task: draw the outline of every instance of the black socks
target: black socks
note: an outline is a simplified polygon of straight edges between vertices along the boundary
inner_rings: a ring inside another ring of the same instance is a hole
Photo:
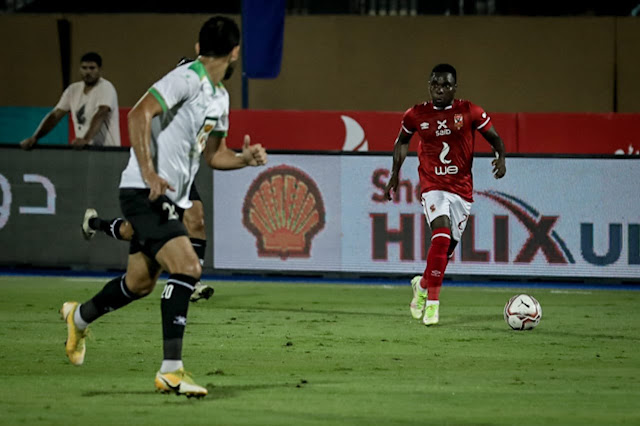
[[[80,315],[85,322],[90,323],[94,321],[101,316],[107,313],[118,309],[126,305],[135,300],[141,297],[131,292],[125,285],[126,274],[112,280],[105,285],[102,290],[98,293],[90,300],[80,305]]]
[[[182,342],[187,321],[187,315],[189,299],[195,288],[195,284],[200,280],[190,276],[179,274],[171,274],[162,293],[161,300],[161,307],[163,331],[163,348],[165,360],[180,360],[182,352]]]

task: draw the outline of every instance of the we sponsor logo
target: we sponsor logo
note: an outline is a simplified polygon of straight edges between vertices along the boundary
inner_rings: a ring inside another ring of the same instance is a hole
[[[446,158],[449,153],[450,149],[449,145],[445,142],[442,142],[443,148],[439,155],[439,159],[443,166],[438,166],[434,167],[435,174],[440,176],[447,175],[453,175],[458,173],[459,169],[456,165],[450,165],[451,161],[450,159]]]

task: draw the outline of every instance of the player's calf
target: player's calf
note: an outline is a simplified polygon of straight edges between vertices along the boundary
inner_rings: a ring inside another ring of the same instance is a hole
[[[89,207],[85,212],[85,213],[82,225],[83,237],[87,240],[92,239],[97,231],[102,231],[105,235],[118,240],[131,241],[133,234],[133,229],[130,223],[121,218],[117,218],[106,220],[99,217],[97,211]]]
[[[445,272],[448,262],[448,254],[451,244],[451,231],[447,226],[433,229],[430,247],[427,256],[427,265],[421,283],[426,285],[428,293],[423,320],[424,325],[436,325],[439,321],[439,296]]]

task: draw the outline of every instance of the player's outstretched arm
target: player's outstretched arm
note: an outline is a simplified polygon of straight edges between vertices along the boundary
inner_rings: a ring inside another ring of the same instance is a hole
[[[128,114],[128,121],[130,142],[135,154],[141,170],[142,176],[150,189],[149,199],[154,200],[165,193],[166,189],[175,190],[168,182],[157,174],[152,160],[150,144],[151,134],[151,124],[152,118],[162,113],[162,107],[155,97],[151,94],[148,91],[136,104]]]
[[[47,135],[58,123],[68,112],[58,108],[54,108],[45,116],[32,136],[20,142],[20,147],[23,149],[28,150],[32,148],[36,145],[39,139]]]
[[[250,135],[245,135],[241,153],[237,153],[226,146],[226,138],[215,135],[210,135],[205,148],[205,159],[211,168],[219,170],[233,170],[249,166],[260,166],[267,163],[267,154],[265,149],[259,144],[250,145]]]
[[[399,182],[399,172],[408,152],[409,145],[412,135],[405,133],[402,129],[400,131],[394,145],[393,156],[393,162],[391,176],[385,188],[385,194],[387,201],[392,199],[391,191],[396,192]]]
[[[501,138],[498,134],[494,127],[483,133],[483,137],[490,143],[493,148],[496,158],[492,162],[493,168],[492,172],[497,180],[501,178],[506,174],[506,166],[505,149],[504,144]]]

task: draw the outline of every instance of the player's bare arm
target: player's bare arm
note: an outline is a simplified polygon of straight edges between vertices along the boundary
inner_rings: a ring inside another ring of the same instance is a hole
[[[486,131],[483,135],[486,140],[490,143],[493,148],[494,152],[497,156],[492,162],[493,168],[492,172],[495,178],[499,179],[505,176],[506,172],[506,166],[505,149],[504,144],[501,138],[493,127]]]
[[[175,190],[168,182],[157,174],[152,160],[150,144],[151,134],[151,122],[154,116],[161,114],[162,108],[160,104],[153,95],[147,92],[136,104],[128,114],[128,121],[130,141],[131,145],[134,150],[143,177],[150,189],[149,199],[154,200],[165,193],[166,189]]]
[[[93,138],[95,137],[103,123],[105,123],[109,118],[111,111],[111,107],[104,105],[100,105],[96,113],[93,117],[90,124],[89,128],[83,137],[74,139],[71,144],[76,148],[81,148],[85,146],[90,143]]]
[[[51,131],[68,112],[58,108],[54,108],[53,110],[49,112],[41,122],[36,130],[32,136],[20,142],[20,147],[23,149],[28,150],[32,148],[36,145],[39,139],[47,135]]]
[[[248,166],[260,166],[267,163],[267,155],[266,151],[261,144],[257,144],[251,145],[249,135],[245,135],[241,153],[237,153],[226,146],[226,138],[215,135],[210,135],[205,148],[205,158],[209,166],[214,169],[221,170],[232,170],[242,168]]]
[[[402,129],[400,131],[394,145],[393,158],[393,162],[391,176],[385,188],[385,196],[387,200],[391,200],[391,189],[395,193],[397,190],[399,182],[399,173],[402,165],[408,153],[409,145],[412,135],[405,133]]]

